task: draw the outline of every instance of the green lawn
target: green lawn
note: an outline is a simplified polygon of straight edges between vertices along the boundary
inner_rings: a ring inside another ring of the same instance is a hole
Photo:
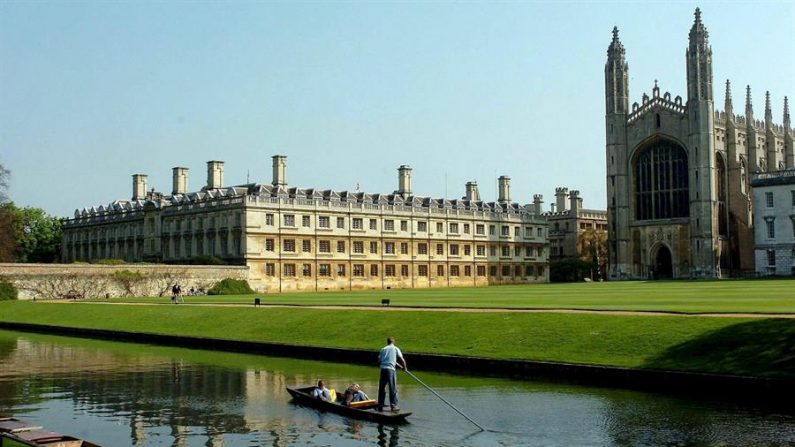
[[[557,308],[577,309],[666,311],[692,313],[795,313],[795,279],[751,280],[620,282],[548,284],[470,288],[411,289],[379,290],[346,292],[292,293],[259,295],[264,303],[308,305],[379,305],[382,298],[390,298],[392,306],[476,307],[536,308],[542,309]],[[252,303],[253,296],[203,296],[184,298],[189,303]],[[114,301],[167,303],[170,298],[113,299]]]
[[[30,322],[63,326],[109,329],[317,346],[360,348],[374,351],[381,346],[386,335],[395,335],[409,360],[412,352],[467,355],[498,358],[540,360],[646,368],[683,370],[774,377],[795,378],[795,319],[662,316],[635,316],[580,314],[526,313],[397,312],[373,310],[326,310],[302,308],[166,306],[136,306],[71,303],[0,302],[0,321]],[[533,289],[531,288],[493,288],[490,293]],[[678,286],[677,282],[657,285]],[[490,289],[476,289],[471,292],[484,292]],[[541,286],[552,291],[556,286]],[[697,283],[704,287],[713,283]]]

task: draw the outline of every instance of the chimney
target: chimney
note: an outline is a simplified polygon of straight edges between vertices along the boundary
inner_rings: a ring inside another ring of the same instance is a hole
[[[510,178],[503,175],[498,178],[498,192],[499,190],[498,201],[501,202],[510,202]]]
[[[541,215],[543,211],[542,209],[543,201],[543,195],[539,194],[534,194],[533,199],[534,211],[536,215]]]
[[[582,198],[579,197],[579,190],[572,190],[570,193],[570,208],[574,216],[578,215],[581,209],[582,205]]]
[[[405,197],[412,194],[411,185],[411,174],[412,168],[407,165],[401,165],[398,170],[398,189],[395,193],[401,195]]]
[[[470,181],[466,183],[466,192],[465,199],[471,201],[480,201],[480,198],[477,181]]]
[[[564,187],[557,187],[555,191],[556,201],[556,212],[562,212],[566,211],[566,200],[568,197],[568,188]]]
[[[141,200],[146,197],[147,189],[147,175],[143,174],[132,174],[133,184],[133,189],[132,200]]]
[[[223,173],[224,161],[207,161],[207,184],[206,189],[219,189],[223,187]]]
[[[287,187],[286,168],[286,160],[287,156],[283,155],[272,155],[273,178],[272,182],[273,186],[278,187]]]
[[[172,195],[183,194],[187,193],[188,183],[188,168],[182,167],[173,167],[172,170]]]

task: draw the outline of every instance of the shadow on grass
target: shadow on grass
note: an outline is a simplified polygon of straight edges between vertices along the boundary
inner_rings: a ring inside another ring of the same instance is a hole
[[[644,364],[645,368],[709,372],[713,373],[791,379],[795,378],[795,319],[764,319],[756,321],[741,323],[710,332],[701,337],[672,347]]]

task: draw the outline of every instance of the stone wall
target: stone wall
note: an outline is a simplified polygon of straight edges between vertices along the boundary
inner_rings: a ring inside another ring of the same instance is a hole
[[[207,290],[217,282],[225,278],[248,279],[249,268],[242,266],[213,266],[142,264],[105,265],[85,264],[16,264],[0,264],[0,277],[13,283],[19,291],[19,299],[66,299],[72,297],[92,298],[103,297],[146,296],[168,296],[172,286],[176,283],[182,287],[183,292],[187,292],[190,288]]]

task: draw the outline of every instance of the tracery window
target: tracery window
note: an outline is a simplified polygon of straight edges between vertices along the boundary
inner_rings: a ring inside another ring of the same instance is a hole
[[[636,160],[634,172],[635,178],[635,217],[639,220],[662,219],[689,216],[688,183],[688,170],[687,155],[681,147],[669,141],[661,140],[650,145],[641,151]]]

